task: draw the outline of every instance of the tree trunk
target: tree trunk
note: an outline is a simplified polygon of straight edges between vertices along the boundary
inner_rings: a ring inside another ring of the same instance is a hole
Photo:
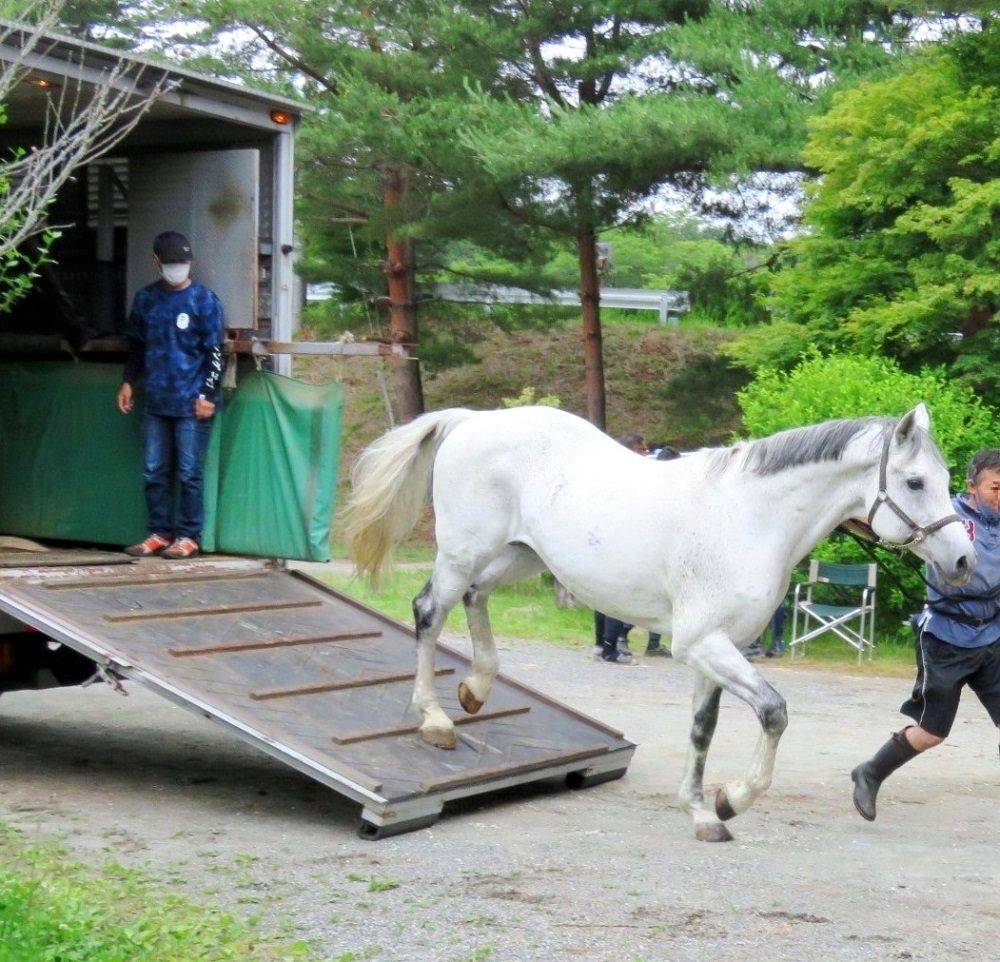
[[[417,350],[418,337],[413,278],[414,270],[413,243],[410,239],[400,240],[390,231],[387,237],[387,262],[386,269],[389,299],[391,337],[394,343],[406,344],[413,360],[395,357],[389,359],[390,377],[400,423],[407,423],[424,412],[424,402]],[[398,205],[404,189],[403,179],[398,169],[387,169],[383,174],[382,186],[384,206],[389,210]]]
[[[603,342],[600,317],[600,291],[596,252],[596,236],[592,228],[585,228],[578,235],[578,245],[581,287],[581,301],[583,325],[587,418],[602,431],[606,429],[606,403],[603,361]]]

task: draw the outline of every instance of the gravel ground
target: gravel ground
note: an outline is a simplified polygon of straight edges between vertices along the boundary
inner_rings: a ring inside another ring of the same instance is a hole
[[[358,807],[199,718],[133,685],[125,698],[104,686],[0,697],[0,817],[34,837],[61,837],[76,857],[98,864],[109,858],[145,869],[191,897],[264,918],[291,938],[306,938],[328,962],[376,959],[400,962],[527,962],[576,959],[592,962],[697,962],[714,956],[780,962],[917,959],[932,962],[998,958],[997,815],[1000,794],[996,733],[974,699],[967,697],[951,740],[899,772],[883,789],[878,821],[865,824],[851,807],[849,771],[901,724],[896,709],[907,693],[908,681],[820,673],[765,661],[760,668],[788,699],[790,719],[771,789],[750,812],[730,823],[737,840],[724,846],[699,843],[675,800],[689,729],[690,672],[666,659],[646,659],[639,668],[622,668],[589,661],[589,648],[573,651],[508,639],[501,644],[501,670],[624,732],[640,745],[625,779],[573,793],[549,781],[450,805],[433,828],[374,843],[357,838]],[[747,708],[725,698],[707,780],[722,781],[742,769],[757,732]]]

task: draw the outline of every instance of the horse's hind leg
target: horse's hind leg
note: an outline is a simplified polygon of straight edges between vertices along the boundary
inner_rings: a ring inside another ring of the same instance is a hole
[[[705,805],[703,787],[705,764],[718,719],[721,691],[721,687],[700,675],[696,675],[693,705],[693,721],[685,769],[678,795],[681,806],[693,816],[696,838],[702,841],[732,841],[732,835],[717,815],[714,808]]]
[[[465,711],[471,714],[478,712],[486,702],[499,668],[499,664],[487,606],[489,596],[499,586],[526,578],[545,570],[545,565],[534,551],[523,545],[509,545],[501,556],[492,561],[463,597],[473,650],[472,672],[459,684],[459,700]]]
[[[417,654],[417,665],[413,696],[413,703],[421,717],[419,732],[422,739],[430,744],[443,749],[455,749],[457,742],[453,722],[442,709],[436,693],[434,659],[436,643],[448,614],[462,595],[462,588],[443,592],[438,585],[446,579],[440,577],[437,565],[434,573],[412,604],[416,628]]]
[[[476,714],[486,702],[499,667],[499,663],[487,606],[488,594],[475,585],[463,597],[474,655],[471,673],[459,685],[458,694],[461,705],[467,713]]]
[[[488,596],[496,587],[545,570],[545,565],[533,550],[523,545],[503,545],[498,555],[483,565],[478,578],[468,573],[477,569],[477,562],[446,560],[440,554],[431,578],[413,602],[417,644],[417,669],[412,702],[421,715],[420,736],[427,742],[443,749],[455,749],[457,742],[454,724],[441,707],[435,688],[434,657],[436,643],[448,614],[461,598],[464,602],[473,646],[472,672],[459,684],[459,701],[468,713],[476,713],[486,701],[498,670],[498,661],[487,609]]]

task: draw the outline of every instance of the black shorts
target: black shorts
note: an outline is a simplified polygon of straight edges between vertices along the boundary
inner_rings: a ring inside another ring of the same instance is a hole
[[[941,738],[947,737],[955,720],[963,687],[968,684],[988,713],[994,725],[1000,725],[1000,641],[978,648],[965,648],[951,645],[925,630],[918,634],[916,648],[917,674],[912,695],[901,707],[900,711],[911,718],[929,733]]]

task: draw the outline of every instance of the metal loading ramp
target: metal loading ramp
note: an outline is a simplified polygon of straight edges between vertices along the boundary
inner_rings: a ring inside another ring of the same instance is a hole
[[[192,711],[210,718],[274,757],[361,804],[360,836],[376,839],[433,825],[447,801],[554,776],[564,776],[569,787],[584,787],[623,776],[636,748],[622,734],[500,674],[486,706],[476,715],[467,715],[457,701],[457,687],[471,660],[442,644],[435,660],[441,705],[457,725],[458,749],[446,752],[427,745],[417,735],[417,716],[410,704],[415,665],[413,631],[305,574],[246,559],[201,559],[191,562],[144,561],[128,563],[0,569],[0,608],[96,661],[109,674],[136,681]]]

